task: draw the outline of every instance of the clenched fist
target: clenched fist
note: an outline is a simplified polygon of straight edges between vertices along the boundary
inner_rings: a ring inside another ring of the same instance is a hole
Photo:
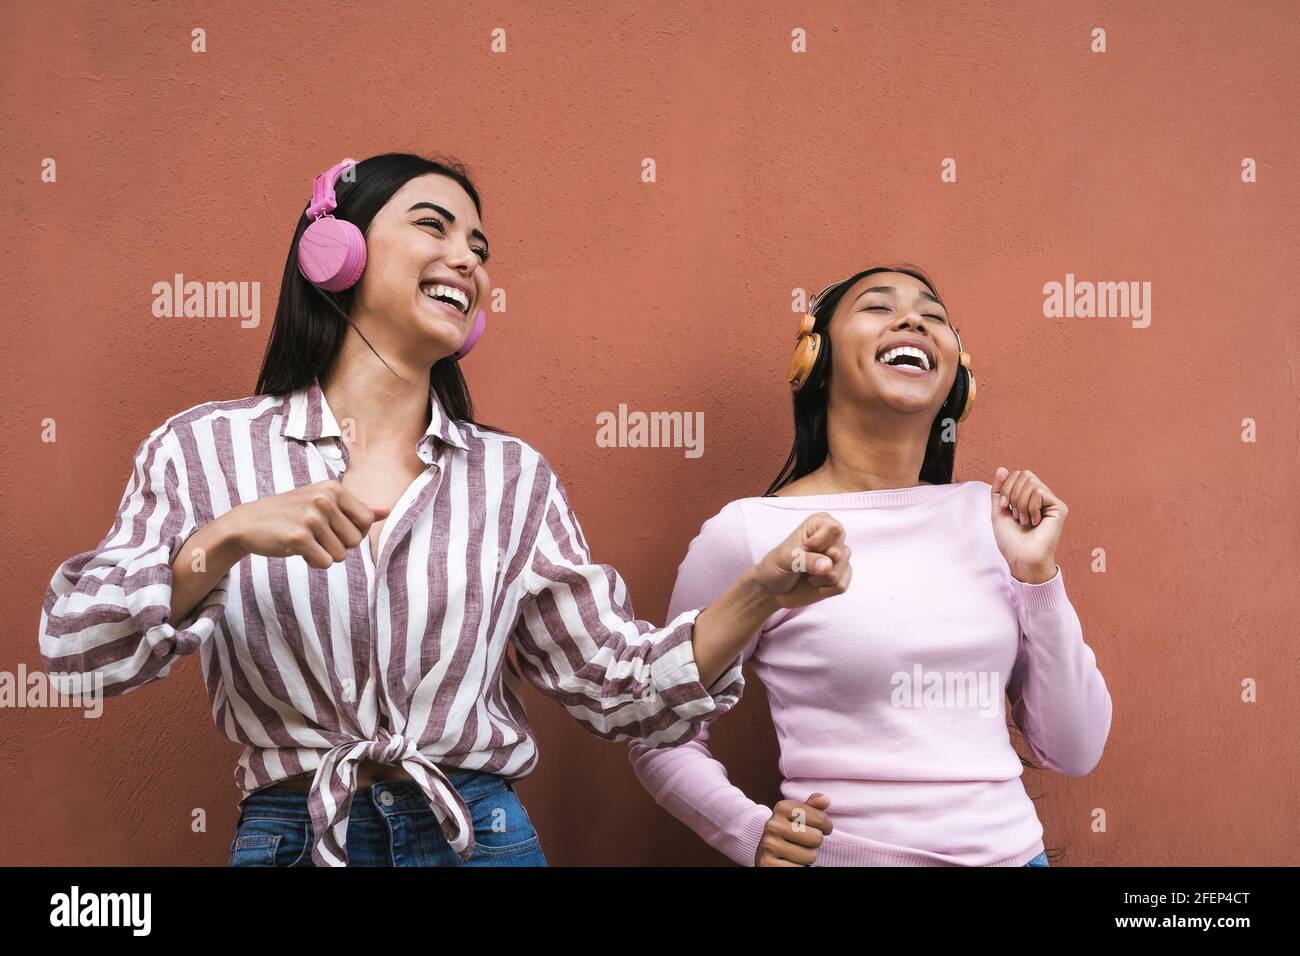
[[[991,485],[992,505],[991,519],[996,542],[1012,573],[1017,579],[1027,583],[1043,583],[1056,575],[1056,553],[1068,513],[1067,505],[1049,489],[1041,479],[1027,469],[1011,470],[1000,466],[996,471]]]
[[[826,512],[820,512],[809,517],[783,542],[767,554],[754,568],[755,579],[782,609],[805,606],[846,591],[853,574],[849,561],[851,551],[844,540],[844,528],[839,521]]]
[[[325,569],[346,559],[347,550],[355,547],[364,540],[373,523],[386,517],[390,509],[369,507],[335,480],[330,478],[280,494],[271,495],[239,505],[229,512],[232,532],[241,550],[246,553],[277,557],[301,555],[312,568]]]
[[[766,824],[755,855],[755,866],[809,866],[816,862],[817,852],[825,837],[832,832],[833,824],[825,812],[831,801],[822,793],[813,793],[803,804],[788,799],[778,802]]]

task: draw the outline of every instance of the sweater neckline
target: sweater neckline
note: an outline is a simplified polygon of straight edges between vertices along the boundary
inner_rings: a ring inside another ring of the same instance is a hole
[[[779,508],[796,509],[832,509],[872,508],[928,502],[948,495],[973,482],[965,481],[942,484],[925,484],[895,489],[884,489],[811,495],[777,496],[760,496],[753,500]]]

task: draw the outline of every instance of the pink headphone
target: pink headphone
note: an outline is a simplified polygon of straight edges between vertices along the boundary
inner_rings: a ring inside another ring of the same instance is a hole
[[[365,239],[360,229],[349,221],[337,219],[331,214],[338,205],[334,187],[345,170],[356,166],[356,160],[347,159],[314,178],[311,202],[305,214],[312,221],[300,238],[297,254],[299,270],[306,279],[318,288],[333,292],[340,292],[353,286],[361,276],[367,260]],[[479,308],[472,327],[460,349],[452,355],[452,359],[461,359],[471,351],[483,333],[486,322],[486,311]]]

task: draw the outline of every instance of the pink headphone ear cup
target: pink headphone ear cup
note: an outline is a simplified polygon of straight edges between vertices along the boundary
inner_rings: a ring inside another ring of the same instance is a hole
[[[451,357],[458,360],[465,357],[474,347],[485,330],[486,320],[486,311],[479,308],[474,323],[460,348]]]
[[[300,271],[308,281],[327,291],[337,292],[345,290],[356,283],[364,270],[366,259],[366,249],[364,237],[359,228],[351,222],[326,216],[311,223],[300,238],[298,249],[298,263]]]

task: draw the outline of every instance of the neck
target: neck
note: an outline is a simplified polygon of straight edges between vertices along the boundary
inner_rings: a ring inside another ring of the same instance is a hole
[[[817,471],[828,485],[845,491],[882,490],[912,487],[922,483],[919,478],[929,437],[930,423],[926,416],[914,413],[903,414],[887,408],[864,411],[859,407],[837,408],[832,397],[827,416],[828,452],[826,460]]]
[[[369,336],[388,364],[387,366],[349,326],[342,348],[320,385],[327,401],[348,442],[365,448],[413,449],[428,428],[430,417],[430,366],[401,361],[401,350],[385,348]]]

